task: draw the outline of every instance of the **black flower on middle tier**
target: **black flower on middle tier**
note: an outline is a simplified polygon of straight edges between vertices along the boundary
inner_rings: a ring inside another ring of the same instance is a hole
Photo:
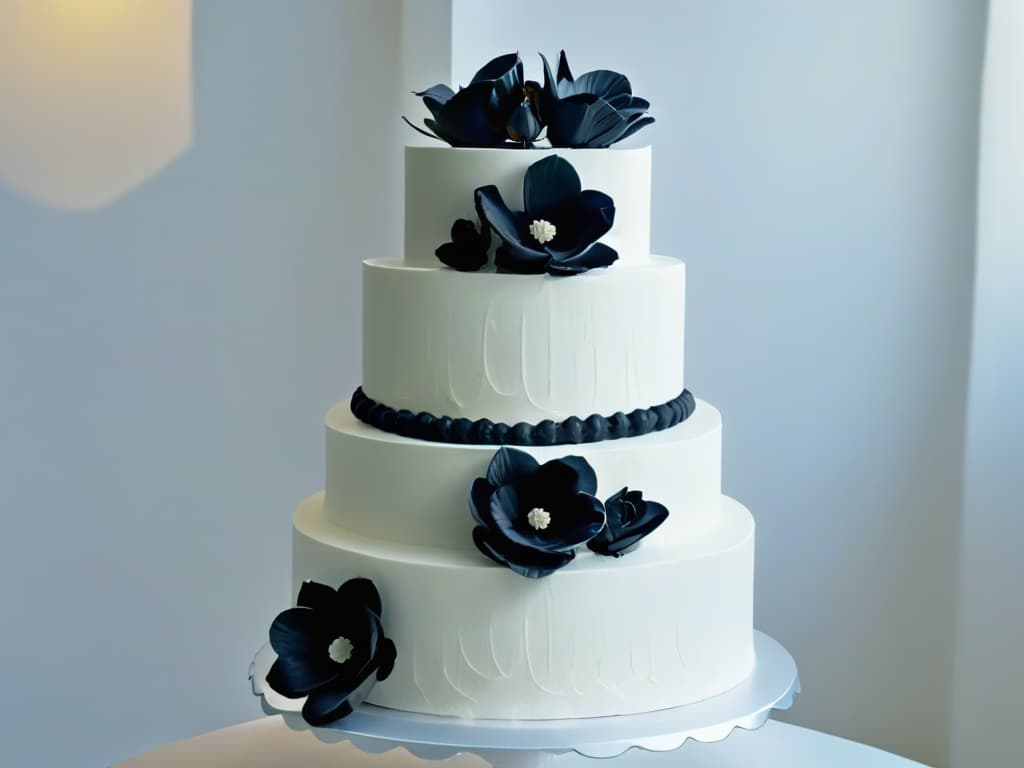
[[[533,578],[547,576],[572,561],[575,556],[575,548],[593,538],[605,525],[604,505],[594,495],[597,485],[596,474],[583,457],[569,456],[540,465],[529,453],[503,446],[492,459],[485,478],[477,478],[471,486],[469,500],[471,512],[478,525],[473,530],[474,543],[483,554],[523,576]]]
[[[644,499],[641,491],[624,488],[605,501],[607,522],[605,528],[587,543],[588,548],[601,555],[619,557],[662,524],[669,516],[669,510],[662,504]]]

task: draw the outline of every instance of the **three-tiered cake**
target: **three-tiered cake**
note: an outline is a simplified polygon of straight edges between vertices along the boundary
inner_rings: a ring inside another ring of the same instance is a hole
[[[551,719],[639,713],[705,700],[747,679],[754,665],[752,619],[754,521],[745,507],[721,494],[721,420],[718,410],[684,390],[684,264],[650,252],[651,149],[408,147],[405,152],[405,251],[403,257],[363,262],[363,385],[353,398],[332,408],[326,416],[326,490],[304,501],[294,516],[293,576],[296,595],[307,580],[335,587],[355,578],[373,582],[373,632],[384,631],[398,650],[393,666],[367,694],[369,703],[407,711],[474,718]],[[434,255],[475,208],[499,242],[475,244],[490,266],[458,272]],[[568,240],[597,232],[613,263],[584,268]],[[352,642],[317,629],[334,665],[350,664]],[[593,203],[607,220],[597,229],[568,215]],[[567,273],[529,260],[539,253],[569,265]],[[503,262],[535,264],[526,275],[501,268]],[[620,533],[647,516],[649,523],[632,538]],[[561,204],[563,185],[584,203]],[[516,213],[494,212],[494,199]]]

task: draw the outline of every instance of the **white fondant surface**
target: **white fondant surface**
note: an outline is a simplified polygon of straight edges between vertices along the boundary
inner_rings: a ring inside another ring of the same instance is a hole
[[[736,686],[750,674],[753,665],[752,618],[754,522],[747,510],[724,496],[716,523],[667,548],[647,544],[617,560],[582,551],[574,562],[547,578],[530,581],[475,553],[389,543],[364,538],[331,524],[324,514],[322,493],[300,505],[294,519],[293,556],[293,590],[306,578],[334,585],[354,577],[372,578],[382,595],[384,628],[399,650],[393,675],[375,687],[368,700],[378,705],[424,713],[483,718],[543,719],[628,714],[676,706],[708,698]]]
[[[493,184],[498,187],[504,201],[513,210],[523,210],[523,179],[528,166],[551,154],[557,154],[570,162],[577,171],[584,189],[594,189],[612,196],[616,209],[613,229],[600,241],[618,250],[620,264],[645,262],[650,252],[651,147],[631,149],[535,149],[529,150],[406,146],[405,151],[405,262],[411,265],[436,266],[435,248],[450,240],[450,229],[456,219],[477,220],[474,204],[475,188]]]
[[[510,424],[611,414],[660,405],[681,394],[684,381],[685,265],[674,258],[653,255],[647,263],[596,270],[573,277],[503,274],[488,272],[462,273],[443,267],[415,268],[393,260],[364,261],[363,388],[368,396],[392,408],[472,420],[483,418]]]
[[[451,549],[475,550],[471,537],[473,523],[468,506],[468,491],[475,477],[484,477],[497,446],[432,443],[389,434],[360,422],[351,414],[348,403],[339,403],[326,416],[326,516],[335,524],[372,539]],[[518,448],[532,454],[540,463],[569,455],[583,456],[595,470],[598,480],[598,497],[604,500],[625,486],[643,491],[645,498],[664,504],[671,513],[652,546],[673,547],[686,541],[694,530],[714,524],[720,514],[721,472],[721,420],[719,412],[707,402],[697,401],[697,408],[687,420],[673,428],[639,437],[584,444]]]

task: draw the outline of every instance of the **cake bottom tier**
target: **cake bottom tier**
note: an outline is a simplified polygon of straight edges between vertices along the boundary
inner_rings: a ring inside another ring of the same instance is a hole
[[[354,576],[373,579],[382,595],[384,628],[399,649],[394,673],[375,687],[367,701],[382,706],[422,713],[477,718],[547,719],[632,714],[697,702],[731,689],[749,675],[754,664],[752,616],[754,545],[754,521],[743,505],[723,496],[721,521],[696,533],[671,552],[642,546],[618,559],[581,551],[572,564],[539,581],[523,578],[475,553],[391,543],[355,535],[325,520],[322,493],[307,499],[294,514],[293,591],[306,579],[336,586]]]

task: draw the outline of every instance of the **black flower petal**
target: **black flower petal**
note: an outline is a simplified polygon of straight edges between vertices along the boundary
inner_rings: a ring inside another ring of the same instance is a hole
[[[556,509],[551,516],[551,521],[548,528],[545,532],[564,542],[572,542],[573,547],[586,543],[600,532],[605,526],[606,520],[604,506],[600,500],[593,496],[585,493],[580,493],[571,499],[564,507]]]
[[[413,93],[422,99],[436,121],[441,108],[454,96],[454,91],[446,85],[442,84],[438,84],[424,91]]]
[[[340,586],[337,591],[337,597],[343,607],[349,604],[360,604],[379,617],[382,612],[381,598],[375,585],[371,580],[364,578],[355,578],[347,581]]]
[[[595,243],[589,248],[575,256],[558,260],[552,259],[547,266],[548,273],[554,276],[569,276],[582,273],[591,269],[600,268],[609,266],[618,259],[617,251],[602,243]]]
[[[490,82],[481,81],[472,84],[456,92],[440,109],[432,126],[438,136],[454,146],[496,146],[504,142],[504,136],[496,135],[487,113],[493,87]],[[424,120],[429,126],[432,121]]]
[[[301,585],[297,597],[296,606],[326,611],[331,610],[336,603],[337,591],[326,585],[306,579]]]
[[[272,648],[278,655],[304,654],[311,653],[319,644],[326,648],[324,641],[332,634],[324,613],[303,608],[292,608],[284,611],[276,617],[269,630],[269,638]]]
[[[605,505],[607,520],[605,528],[596,536],[588,542],[588,547],[597,554],[619,557],[662,524],[668,518],[669,512],[661,503],[643,500],[641,491],[629,491],[624,487],[621,491],[606,500]]]
[[[641,117],[650,105],[646,100],[633,96],[629,80],[621,74],[608,70],[595,70],[573,79],[563,50],[559,56],[558,78],[554,78],[546,58],[541,54],[544,68],[544,82],[539,100],[541,119],[547,124],[547,137],[553,146],[582,147],[606,147],[625,138],[653,122],[653,118]]]
[[[379,666],[376,673],[376,679],[381,682],[389,677],[394,667],[397,656],[397,651],[394,642],[388,638],[383,638],[378,649],[378,656]]]
[[[560,211],[581,195],[582,187],[580,178],[571,164],[560,156],[551,155],[529,166],[525,175],[523,187],[524,205],[527,218],[531,220],[540,219],[550,220],[555,210]]]
[[[300,698],[317,689],[334,681],[338,675],[338,665],[331,661],[327,655],[325,646],[322,659],[317,660],[311,657],[287,656],[279,656],[272,665],[267,675],[266,680],[271,689],[289,698]]]
[[[614,222],[615,208],[611,197],[604,193],[593,190],[584,190],[558,208],[553,214],[557,223],[558,230],[554,239],[544,247],[555,261],[564,261],[581,253],[606,234],[611,228]]]
[[[596,492],[596,475],[586,460],[578,456],[567,456],[560,459],[550,461],[539,467],[534,474],[520,482],[525,502],[532,507],[541,506],[546,498],[551,503],[561,504],[581,493],[592,494]]]
[[[488,557],[498,563],[507,567],[517,574],[529,578],[538,578],[549,575],[571,562],[575,556],[575,552],[571,550],[564,552],[551,552],[537,550],[515,544],[497,535],[489,529],[479,526],[473,529],[474,542],[479,550]]]
[[[451,242],[443,244],[435,250],[435,255],[445,264],[459,271],[476,271],[487,263],[487,254],[490,244],[490,229],[486,224],[478,231],[475,223],[467,219],[458,219],[453,224],[450,232]]]
[[[507,484],[517,484],[537,472],[540,465],[534,457],[527,452],[505,446],[501,448],[496,452],[489,465],[487,473],[487,482],[496,487]]]
[[[373,677],[352,685],[331,685],[317,690],[311,693],[304,704],[302,710],[302,715],[308,724],[315,726],[323,726],[342,718],[352,713],[355,707],[363,701],[375,681]]]
[[[476,478],[470,488],[469,499],[471,514],[476,522],[484,526],[491,526],[495,525],[490,509],[491,503],[491,497],[495,489],[485,478]]]
[[[526,99],[513,108],[506,121],[505,131],[509,139],[526,147],[531,146],[543,129],[543,125],[532,103]]]

